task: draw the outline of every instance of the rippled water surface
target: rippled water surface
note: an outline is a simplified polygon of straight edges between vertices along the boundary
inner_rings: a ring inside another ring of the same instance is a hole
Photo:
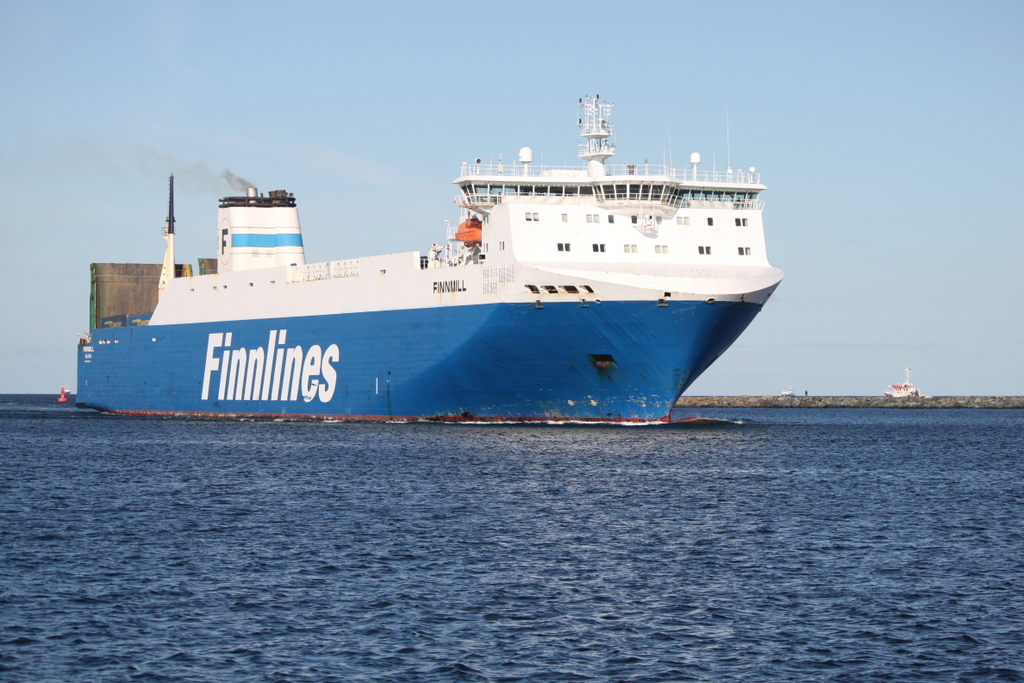
[[[116,418],[57,406],[52,397],[0,396],[0,681],[1024,681],[1024,410],[703,410],[700,415],[725,422],[685,427],[399,425],[225,422]]]

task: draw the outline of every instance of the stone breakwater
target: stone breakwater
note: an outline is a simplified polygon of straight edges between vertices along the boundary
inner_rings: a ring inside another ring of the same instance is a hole
[[[870,396],[863,397],[849,396],[802,396],[790,397],[768,396],[683,396],[677,401],[676,406],[691,408],[720,408],[724,407],[751,408],[897,408],[901,409],[924,408],[982,408],[991,409],[1024,408],[1024,396],[953,396],[893,398]]]

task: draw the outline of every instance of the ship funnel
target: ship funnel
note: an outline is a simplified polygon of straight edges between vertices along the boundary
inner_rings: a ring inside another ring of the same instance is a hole
[[[246,197],[221,197],[218,215],[218,271],[222,273],[272,267],[305,264],[304,251],[298,214],[294,195],[283,190],[270,191],[265,197],[259,195],[256,188],[246,189]]]

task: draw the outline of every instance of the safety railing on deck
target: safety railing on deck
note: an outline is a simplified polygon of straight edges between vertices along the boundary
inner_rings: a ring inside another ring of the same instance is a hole
[[[760,173],[741,170],[695,170],[691,168],[652,164],[609,164],[605,166],[606,175],[598,177],[589,176],[587,168],[576,166],[544,166],[483,163],[477,164],[468,162],[461,165],[461,177],[499,176],[521,178],[534,178],[538,180],[557,178],[561,180],[572,178],[597,182],[603,179],[628,179],[635,176],[668,179],[681,182],[720,183],[735,185],[760,185]]]

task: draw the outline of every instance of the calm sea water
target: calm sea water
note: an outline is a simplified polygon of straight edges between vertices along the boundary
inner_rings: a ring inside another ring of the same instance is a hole
[[[1020,681],[1024,673],[1024,410],[701,410],[723,423],[693,427],[396,425],[226,422],[117,418],[57,406],[53,397],[0,396],[0,681]]]

